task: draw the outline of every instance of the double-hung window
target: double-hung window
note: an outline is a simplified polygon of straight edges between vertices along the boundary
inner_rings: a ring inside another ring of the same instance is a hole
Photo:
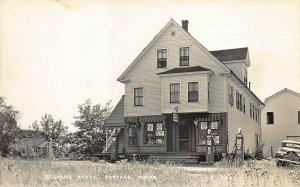
[[[234,93],[233,88],[231,85],[229,88],[229,102],[230,106],[233,106],[234,104]]]
[[[170,103],[176,103],[180,101],[180,84],[178,83],[172,83],[174,84],[170,84]]]
[[[143,88],[134,88],[134,106],[143,106]]]
[[[189,66],[189,47],[182,47],[184,48],[180,48],[180,66]]]
[[[239,109],[240,104],[239,97],[239,93],[240,92],[236,91],[236,108]]]
[[[157,50],[157,68],[163,68],[167,67],[167,49],[160,49],[162,50]]]
[[[189,82],[188,85],[188,102],[193,102],[198,101],[198,82]]]

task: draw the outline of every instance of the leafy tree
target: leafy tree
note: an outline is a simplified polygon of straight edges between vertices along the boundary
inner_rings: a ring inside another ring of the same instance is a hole
[[[74,117],[75,119],[74,125],[79,129],[76,135],[73,139],[78,146],[78,150],[82,155],[86,157],[91,156],[97,152],[102,151],[105,144],[105,133],[103,127],[105,120],[107,119],[111,112],[112,107],[110,105],[112,101],[109,101],[103,106],[100,104],[93,105],[90,100],[86,100],[85,103],[78,105],[79,112],[79,116]]]
[[[14,142],[16,133],[18,128],[17,125],[17,120],[19,117],[19,112],[12,107],[14,106],[8,105],[7,105],[4,98],[2,97],[0,97],[0,155],[5,156],[7,156],[10,152],[10,145]]]
[[[35,131],[40,132],[42,137],[43,137],[48,141],[50,141],[50,139],[54,142],[58,143],[61,136],[65,135],[67,131],[67,127],[63,125],[63,124],[62,120],[55,121],[52,115],[48,114],[44,114],[46,115],[42,116],[42,120],[38,123],[37,121],[33,122],[32,127]]]

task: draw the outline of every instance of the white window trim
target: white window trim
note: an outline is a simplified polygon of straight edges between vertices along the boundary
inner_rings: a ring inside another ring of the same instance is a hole
[[[192,46],[190,45],[185,45],[183,46],[178,46],[178,58],[179,62],[178,60],[179,64],[178,62],[178,67],[187,67],[191,66],[191,62],[190,64],[191,60]],[[189,49],[189,65],[187,66],[181,66],[180,61],[180,50],[181,48],[185,48],[188,47]]]
[[[187,84],[187,103],[196,103],[200,102],[200,81],[188,81]],[[198,84],[198,101],[189,101],[189,83],[194,83],[197,82]]]
[[[161,48],[156,48],[156,51],[155,56],[156,54],[155,58],[156,64],[155,65],[156,69],[166,69],[168,66],[168,60],[169,54],[168,56],[169,50],[167,47],[163,47]],[[157,61],[158,59],[157,58],[158,50],[166,50],[167,52],[166,56],[167,54],[167,58],[166,67],[160,68],[157,67]]]
[[[144,99],[145,94],[145,90],[143,86],[135,86],[137,87],[133,87],[133,106],[136,107],[141,107],[145,106]],[[141,105],[135,105],[135,89],[137,89],[138,88],[142,88],[143,90],[143,96],[142,100],[143,104]]]
[[[181,103],[182,88],[181,82],[173,82],[169,82],[168,87],[169,102],[171,104],[176,104]],[[179,94],[179,102],[171,102],[171,98],[170,87],[171,84],[177,84],[178,83],[179,85],[180,90],[178,91],[180,91]]]

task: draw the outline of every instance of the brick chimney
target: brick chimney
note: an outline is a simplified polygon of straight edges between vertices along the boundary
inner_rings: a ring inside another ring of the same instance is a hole
[[[188,25],[189,21],[187,20],[182,20],[182,27],[187,33],[188,31]]]

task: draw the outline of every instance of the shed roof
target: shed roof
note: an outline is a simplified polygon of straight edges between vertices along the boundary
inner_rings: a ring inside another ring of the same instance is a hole
[[[159,73],[156,75],[170,74],[179,73],[194,72],[207,71],[211,71],[211,70],[204,68],[200,66],[190,66],[188,67],[183,67],[175,68],[168,70],[164,72]]]
[[[124,123],[124,103],[125,97],[124,94],[120,100],[119,100],[118,104],[117,104],[108,118],[105,123],[104,126],[109,127],[123,127]]]
[[[246,47],[244,48],[226,49],[222,50],[212,51],[210,51],[211,54],[216,57],[219,61],[223,62],[228,61],[243,60],[247,58],[248,48]]]

